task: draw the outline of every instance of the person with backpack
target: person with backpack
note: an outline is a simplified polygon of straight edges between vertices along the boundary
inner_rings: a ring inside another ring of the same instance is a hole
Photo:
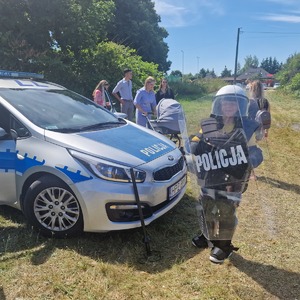
[[[268,136],[268,131],[271,125],[271,121],[270,104],[268,100],[264,97],[264,88],[262,83],[258,80],[255,80],[251,83],[250,88],[250,97],[249,114],[249,118],[253,120],[256,120],[261,125],[260,130],[261,131],[257,133],[257,139],[259,140],[264,137],[267,138]]]
[[[192,239],[192,243],[195,247],[202,248],[211,248],[209,259],[214,263],[220,264],[239,248],[232,246],[232,240],[237,224],[236,210],[242,198],[242,193],[246,190],[250,175],[253,168],[258,166],[263,160],[262,151],[257,147],[255,139],[255,132],[258,126],[257,122],[248,118],[248,109],[249,101],[244,90],[240,87],[236,85],[227,85],[220,89],[215,96],[212,106],[212,111],[210,117],[201,121],[200,130],[198,134],[190,138],[190,150],[193,155],[193,169],[196,174],[200,192],[199,205],[198,207],[201,233]]]

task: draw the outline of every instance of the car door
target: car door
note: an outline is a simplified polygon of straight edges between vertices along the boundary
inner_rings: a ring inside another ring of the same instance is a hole
[[[15,171],[17,154],[16,156],[16,142],[12,139],[10,137],[3,128],[0,127],[0,204],[11,204],[16,201],[16,175]]]

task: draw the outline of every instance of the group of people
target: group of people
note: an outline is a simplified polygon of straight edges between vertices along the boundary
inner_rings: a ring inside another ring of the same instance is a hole
[[[263,87],[261,81],[257,80],[251,83],[249,98],[244,89],[236,85],[228,85],[223,87],[217,92],[212,105],[211,115],[206,119],[201,121],[201,125],[198,134],[191,136],[189,149],[193,157],[193,164],[199,186],[199,205],[200,233],[192,239],[192,244],[199,248],[210,248],[209,261],[220,264],[239,248],[233,247],[232,240],[237,224],[236,210],[247,187],[253,169],[259,166],[263,160],[262,150],[257,146],[258,137],[257,133],[262,127],[256,120],[258,112],[262,110],[270,112],[270,105],[267,99],[263,97]],[[127,68],[124,72],[124,78],[118,82],[112,92],[115,98],[120,102],[122,112],[127,114],[129,120],[133,119],[134,109],[136,109],[136,123],[143,126],[147,124],[147,116],[156,113],[156,106],[161,99],[166,98],[174,99],[174,95],[165,78],[161,80],[158,92],[154,93],[155,80],[152,76],[147,78],[143,87],[137,91],[134,99],[132,95],[132,71]],[[101,81],[93,93],[95,101],[101,105],[107,105],[101,97],[103,92],[97,92],[99,88],[105,89],[109,86],[107,82]],[[268,131],[264,128],[264,137],[268,136]]]
[[[174,94],[172,90],[168,85],[168,82],[166,78],[162,78],[157,92],[154,91],[155,79],[150,76],[145,80],[144,86],[137,91],[135,96],[133,99],[132,88],[132,69],[124,69],[124,76],[116,85],[112,91],[112,95],[120,102],[121,112],[126,114],[128,120],[133,121],[135,110],[135,117],[136,123],[142,126],[147,127],[148,118],[156,114],[156,106],[162,98],[174,99]],[[105,80],[100,80],[92,94],[95,102],[100,105],[109,109],[111,106],[105,99],[105,95],[109,86],[108,82]]]

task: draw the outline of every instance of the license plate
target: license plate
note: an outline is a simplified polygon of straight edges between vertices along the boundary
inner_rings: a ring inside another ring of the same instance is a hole
[[[186,176],[185,176],[182,178],[173,185],[172,186],[168,188],[168,199],[171,200],[177,195],[179,194],[182,189],[183,189],[186,184],[187,180]]]

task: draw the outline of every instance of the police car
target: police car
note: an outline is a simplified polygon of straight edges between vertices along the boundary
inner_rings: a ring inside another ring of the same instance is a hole
[[[44,81],[41,75],[33,73],[15,72],[0,70],[0,204],[12,206],[22,210],[29,223],[45,235],[59,237],[78,235],[83,231],[94,232],[129,229],[141,226],[141,216],[146,225],[164,214],[177,204],[185,193],[187,168],[182,154],[174,143],[160,134],[118,117],[86,98],[59,85]],[[139,203],[143,213],[139,214]]]

